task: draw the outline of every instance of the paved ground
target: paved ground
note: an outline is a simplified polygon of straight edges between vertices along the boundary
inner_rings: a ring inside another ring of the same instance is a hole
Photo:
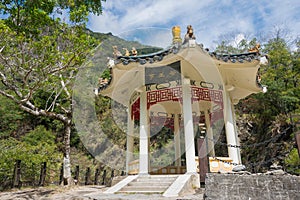
[[[203,199],[203,194],[204,190],[202,189],[195,193],[196,194],[191,194],[180,197],[171,197],[167,198],[162,196],[158,194],[144,194],[146,195],[138,194],[105,194],[102,192],[108,189],[102,186],[78,186],[70,188],[65,187],[61,188],[62,187],[53,187],[30,189],[13,190],[8,192],[0,192],[0,200],[61,200],[145,200],[199,200]]]

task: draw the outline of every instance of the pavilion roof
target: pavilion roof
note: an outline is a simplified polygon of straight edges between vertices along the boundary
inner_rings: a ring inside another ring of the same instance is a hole
[[[204,54],[208,59],[212,59],[218,68],[223,78],[225,86],[231,90],[232,98],[236,101],[247,96],[252,93],[256,93],[262,91],[263,87],[260,83],[258,73],[259,65],[261,56],[259,52],[251,52],[236,54],[221,54],[214,52],[210,52],[206,49],[203,49],[203,45],[196,44],[199,55]],[[122,74],[126,71],[132,70],[134,68],[138,69],[141,66],[148,64],[147,67],[156,66],[165,64],[164,60],[167,56],[169,61],[173,57],[175,58],[180,52],[190,47],[178,45],[173,45],[165,49],[154,53],[144,55],[132,56],[117,56],[114,60],[114,67],[111,68],[111,78],[99,86],[98,92],[104,95],[112,97],[114,83],[115,79],[121,78]],[[132,75],[131,79],[137,78]],[[232,88],[236,89],[234,92]]]

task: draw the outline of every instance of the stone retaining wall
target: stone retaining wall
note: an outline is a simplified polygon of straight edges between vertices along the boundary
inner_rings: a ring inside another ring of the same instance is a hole
[[[300,176],[284,175],[277,175],[255,174],[248,175],[234,174],[224,174],[208,173],[206,179],[205,184],[205,190],[204,199],[209,200],[251,200],[275,200],[279,199],[284,200],[300,200]]]

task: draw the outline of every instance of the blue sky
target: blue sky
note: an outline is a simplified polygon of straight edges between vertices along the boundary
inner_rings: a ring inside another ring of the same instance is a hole
[[[164,43],[161,47],[171,42],[171,28],[175,25],[181,26],[183,36],[187,25],[191,24],[194,28],[198,43],[203,43],[205,47],[213,48],[222,36],[231,35],[235,35],[237,40],[245,37],[246,39],[256,36],[263,35],[268,37],[275,29],[275,27],[281,27],[286,29],[295,38],[299,36],[300,28],[300,4],[299,0],[253,0],[251,1],[241,0],[160,0],[107,0],[103,5],[103,14],[99,16],[90,15],[88,26],[93,31],[106,33],[111,31],[114,35],[129,36],[136,40],[148,40],[147,42],[156,45],[159,43]],[[134,37],[132,33],[140,33],[134,35],[142,35],[149,32],[149,36],[143,36],[143,39]]]

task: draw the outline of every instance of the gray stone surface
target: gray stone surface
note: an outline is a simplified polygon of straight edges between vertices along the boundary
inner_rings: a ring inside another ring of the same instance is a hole
[[[0,200],[199,200],[203,199],[204,189],[199,189],[196,193],[192,194],[187,194],[183,196],[179,197],[163,197],[162,194],[106,194],[103,192],[109,188],[101,186],[77,186],[72,188],[64,187],[56,187],[50,188],[48,187],[32,189],[28,189],[14,190],[6,192],[0,192]]]
[[[215,174],[211,173],[207,175],[206,182],[204,199],[209,200],[216,200],[214,199],[223,200],[250,200],[248,199],[255,200],[300,200],[300,176],[284,175],[278,175],[256,174],[249,175],[227,174]]]
[[[243,171],[247,168],[243,165],[240,165],[233,167],[232,171],[234,172],[238,172]]]

